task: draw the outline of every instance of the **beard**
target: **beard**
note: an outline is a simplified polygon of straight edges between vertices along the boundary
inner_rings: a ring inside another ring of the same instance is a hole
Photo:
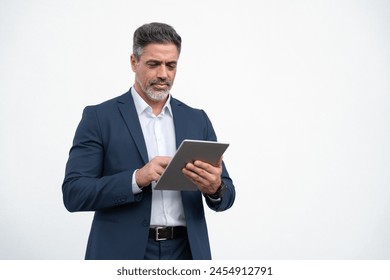
[[[170,90],[172,86],[172,82],[170,80],[166,80],[162,81],[161,79],[156,79],[151,81],[145,86],[138,79],[138,83],[141,88],[151,100],[156,102],[164,100],[169,96]],[[155,89],[153,86],[156,85],[166,85],[168,89]]]

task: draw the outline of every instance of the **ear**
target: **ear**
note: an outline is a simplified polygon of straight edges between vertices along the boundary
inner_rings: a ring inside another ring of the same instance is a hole
[[[137,63],[138,63],[136,58],[134,54],[131,54],[130,59],[131,67],[134,73],[136,70]]]

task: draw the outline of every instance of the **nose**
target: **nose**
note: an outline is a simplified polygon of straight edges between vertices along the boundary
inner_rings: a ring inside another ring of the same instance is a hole
[[[167,70],[165,65],[163,63],[159,68],[157,75],[159,79],[164,80],[168,79],[167,78]]]

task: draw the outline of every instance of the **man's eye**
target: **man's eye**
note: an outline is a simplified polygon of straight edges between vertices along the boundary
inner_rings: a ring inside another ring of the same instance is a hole
[[[156,67],[159,65],[156,63],[151,62],[146,64],[150,67]]]
[[[176,67],[176,63],[171,63],[173,64],[167,64],[167,67],[171,69],[175,69]]]

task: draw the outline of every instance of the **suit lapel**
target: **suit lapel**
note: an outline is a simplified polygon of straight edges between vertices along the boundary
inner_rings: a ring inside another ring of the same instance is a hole
[[[179,101],[173,98],[171,98],[171,106],[174,118],[175,133],[176,139],[176,148],[178,148],[183,140],[186,139],[188,123],[186,122],[187,118],[186,114],[184,109]]]
[[[131,91],[130,91],[118,98],[118,107],[121,114],[140,153],[143,159],[145,164],[149,161],[148,158],[147,150],[141,127],[134,103],[134,101],[131,95]],[[182,105],[177,99],[171,98],[171,106],[174,117],[174,121],[176,142],[176,148],[178,148],[181,143],[187,136],[187,126],[188,126],[186,113]]]
[[[185,108],[183,107],[181,102],[171,97],[171,106],[174,118],[174,122],[176,139],[176,148],[178,148],[184,139],[188,138],[187,128],[188,130],[188,116],[185,111]],[[193,205],[198,205],[193,203],[194,197],[193,192],[181,191],[182,201],[183,207],[185,214],[186,219],[192,219],[194,211],[196,212],[197,208],[196,206],[194,209]]]
[[[118,107],[123,118],[137,147],[142,157],[145,164],[148,162],[148,157],[147,150],[143,135],[142,130],[136,110],[133,99],[131,95],[131,91],[130,91],[118,98]]]

